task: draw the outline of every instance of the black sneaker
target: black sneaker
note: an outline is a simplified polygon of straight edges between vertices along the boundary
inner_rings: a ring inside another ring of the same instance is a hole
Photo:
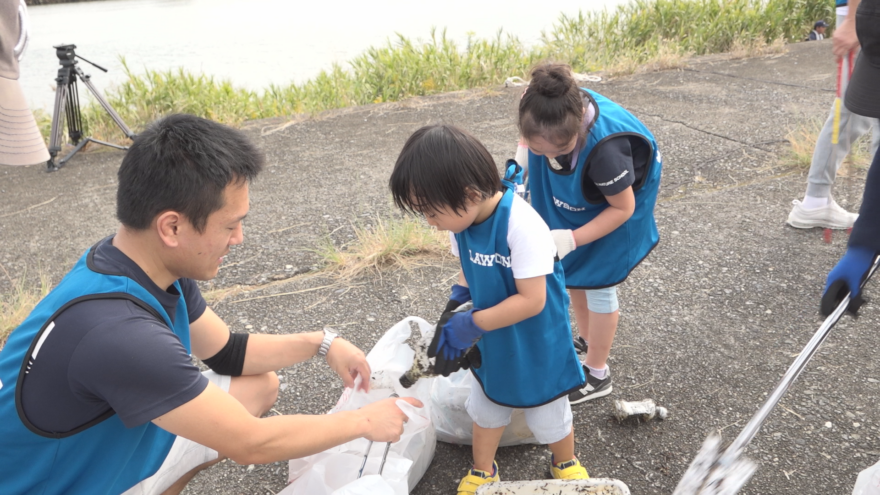
[[[577,353],[580,354],[587,354],[588,348],[588,343],[579,335],[575,337],[573,343]]]
[[[612,391],[612,383],[610,370],[608,370],[605,379],[599,379],[590,374],[588,368],[583,366],[586,377],[586,382],[584,387],[576,391],[569,394],[569,400],[571,404],[577,404],[609,395]]]

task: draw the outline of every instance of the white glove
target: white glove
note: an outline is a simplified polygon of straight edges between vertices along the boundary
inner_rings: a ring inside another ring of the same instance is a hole
[[[576,249],[577,245],[572,230],[566,229],[560,229],[556,230],[551,230],[551,235],[557,248],[557,255],[559,260],[561,260],[569,253]]]

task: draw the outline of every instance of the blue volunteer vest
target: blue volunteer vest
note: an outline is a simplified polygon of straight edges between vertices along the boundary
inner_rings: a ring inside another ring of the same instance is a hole
[[[566,286],[575,289],[597,289],[616,285],[624,281],[632,270],[646,257],[660,240],[653,213],[659,189],[661,174],[661,156],[653,135],[636,117],[612,101],[592,91],[585,90],[593,101],[597,112],[594,125],[590,130],[583,148],[579,151],[574,171],[554,171],[549,165],[546,157],[529,152],[529,186],[532,204],[551,229],[577,229],[592,220],[609,206],[607,202],[589,203],[583,185],[585,181],[591,182],[584,165],[596,147],[610,138],[624,136],[638,136],[651,146],[651,157],[642,183],[633,186],[636,203],[635,211],[630,219],[611,233],[587,245],[580,246],[562,260]]]
[[[0,472],[0,494],[119,494],[156,472],[169,452],[175,436],[151,423],[128,429],[112,410],[97,419],[70,432],[60,433],[40,431],[24,417],[21,407],[21,385],[29,358],[33,353],[42,334],[61,311],[79,302],[95,299],[128,299],[147,310],[174,331],[189,352],[190,348],[189,323],[185,300],[181,293],[173,324],[162,306],[148,291],[125,275],[95,272],[92,258],[96,247],[92,247],[54,289],[35,308],[24,322],[12,332],[0,355]],[[179,281],[175,285],[180,293]]]
[[[564,287],[562,266],[555,261],[554,272],[546,276],[547,296],[544,308],[538,315],[510,326],[485,333],[477,345],[482,355],[482,367],[472,370],[488,398],[500,405],[519,408],[536,407],[564,396],[582,386],[585,378],[573,347],[568,312],[569,299]],[[517,292],[510,262],[510,250],[507,239],[510,210],[514,195],[513,184],[505,180],[506,189],[493,215],[484,222],[472,226],[455,236],[459,250],[462,267],[475,307],[484,309],[493,307]]]

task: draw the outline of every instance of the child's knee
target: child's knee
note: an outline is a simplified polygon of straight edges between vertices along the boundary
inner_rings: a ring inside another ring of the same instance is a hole
[[[619,309],[619,306],[616,286],[606,288],[586,291],[586,298],[589,311],[601,314],[608,314],[613,313]]]
[[[577,310],[582,309],[586,310],[588,308],[587,301],[586,291],[582,290],[575,290],[571,289],[573,290],[569,290],[570,302],[571,306]]]

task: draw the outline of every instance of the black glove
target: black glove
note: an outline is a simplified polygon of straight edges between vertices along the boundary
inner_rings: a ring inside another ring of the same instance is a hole
[[[481,353],[478,347],[475,345],[470,348],[461,356],[457,358],[447,359],[444,353],[438,350],[443,327],[456,313],[452,311],[445,311],[435,327],[435,332],[427,352],[429,357],[435,359],[434,369],[434,373],[447,377],[451,374],[461,369],[480,368],[482,361]],[[451,305],[455,302],[451,300],[447,307]],[[456,303],[455,308],[461,305]]]

